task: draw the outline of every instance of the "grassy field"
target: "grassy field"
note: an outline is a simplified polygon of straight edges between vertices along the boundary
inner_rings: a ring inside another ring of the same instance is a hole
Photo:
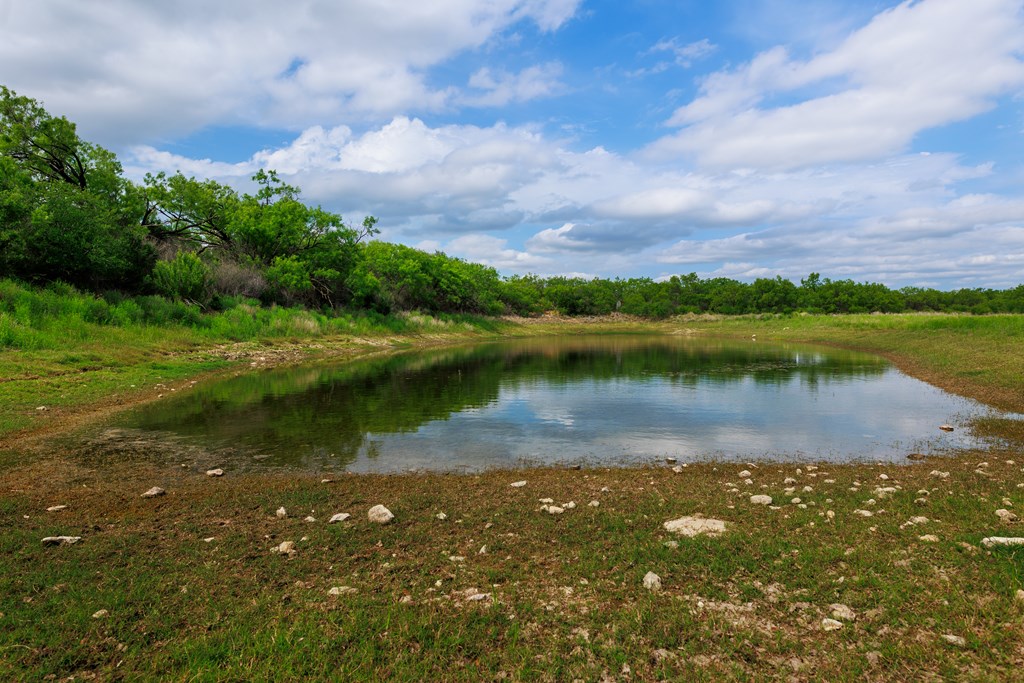
[[[211,478],[193,461],[157,466],[140,449],[111,462],[85,459],[50,447],[44,435],[102,412],[187,387],[198,375],[319,357],[355,356],[368,350],[506,335],[646,331],[824,343],[879,352],[916,377],[1001,407],[1024,411],[1024,317],[885,316],[793,317],[758,319],[676,319],[664,322],[539,320],[484,323],[411,320],[399,332],[381,325],[344,334],[325,329],[235,340],[180,329],[86,329],[79,338],[0,352],[0,426],[8,439],[0,479],[0,680],[571,680],[1012,680],[1020,677],[1024,648],[1024,548],[984,548],[983,537],[1024,535],[1021,523],[996,513],[1024,508],[1024,438],[1016,422],[991,420],[976,427],[1005,441],[989,450],[898,465],[692,464],[685,468],[539,469],[469,475],[368,476],[236,475]],[[685,515],[703,515],[727,523],[720,536],[677,537],[662,524]],[[384,503],[396,516],[386,527],[368,522],[367,510]],[[81,536],[75,545],[47,547],[42,537]],[[545,500],[576,505],[557,515],[541,509]],[[648,571],[660,576],[660,591],[643,586]],[[161,498],[140,498],[151,485],[167,489]],[[770,495],[772,506],[753,505],[751,495]],[[331,515],[344,512],[352,518],[328,525]],[[292,553],[273,552],[284,542],[294,542]]]

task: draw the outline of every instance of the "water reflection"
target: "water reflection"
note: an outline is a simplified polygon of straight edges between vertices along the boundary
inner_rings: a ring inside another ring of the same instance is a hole
[[[278,466],[365,471],[395,471],[407,469],[477,469],[534,462],[626,462],[664,456],[684,458],[904,458],[907,449],[966,444],[964,432],[940,435],[934,427],[983,408],[895,372],[883,359],[858,353],[758,343],[641,336],[529,339],[390,356],[357,363],[246,374],[194,390],[120,418],[116,426],[127,439],[154,439],[199,448],[236,467]]]

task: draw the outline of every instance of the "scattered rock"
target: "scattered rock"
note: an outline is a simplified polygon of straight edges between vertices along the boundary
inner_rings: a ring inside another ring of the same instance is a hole
[[[279,507],[276,511],[276,517],[280,519],[283,519],[287,517],[287,512],[285,508],[283,507]]]
[[[925,542],[936,543],[940,541],[939,537],[934,534],[924,534],[926,535],[919,536],[919,540]]]
[[[308,523],[314,523],[317,521],[315,517],[311,516],[304,517],[304,521]]]
[[[823,631],[835,631],[839,630],[843,628],[843,623],[835,619],[829,618],[822,618],[821,624]]]
[[[588,504],[588,506],[592,507],[596,507],[595,508],[600,506],[600,502],[597,500],[591,500]]]
[[[738,477],[742,479],[749,478],[753,475],[752,474],[749,470],[744,470],[738,473]]]
[[[654,592],[658,592],[661,590],[662,586],[661,580],[659,576],[653,572],[649,571],[643,578],[643,586],[648,590]]]
[[[1015,598],[1018,603],[1024,603],[1024,590],[1020,589],[1018,589],[1015,594]]]
[[[492,595],[489,593],[481,593],[477,592],[470,595],[466,597],[466,600],[472,602],[478,602],[489,601],[492,599]]]
[[[141,497],[147,498],[151,498],[161,496],[166,494],[165,490],[159,487],[154,486],[142,494],[141,493]]]
[[[99,619],[107,617],[109,615],[109,611],[105,609],[101,609],[93,613],[92,616],[93,619]]]
[[[519,481],[517,481],[510,484],[511,487],[515,488],[519,488],[523,487],[527,485],[527,481],[523,480]]]
[[[568,503],[565,503],[561,506],[567,509],[575,509],[576,505],[577,504],[573,501],[569,501]]]
[[[460,563],[465,562],[466,558],[463,556],[452,555],[448,557],[449,561]]]
[[[352,516],[348,513],[337,513],[331,517],[328,521],[329,524],[343,522],[350,518]]]
[[[545,507],[546,511],[550,514],[555,515],[561,514],[564,512],[564,508],[558,506],[550,505]]]
[[[773,501],[771,496],[760,494],[750,496],[750,503],[756,505],[771,505]]]
[[[670,540],[663,543],[663,546],[672,549],[678,549],[679,545],[678,541]]]
[[[665,460],[667,464],[673,465],[677,463],[677,459],[674,457],[667,457]]]
[[[872,511],[860,509],[856,509],[852,513],[865,517],[871,517],[875,515]]]
[[[958,647],[966,647],[966,641],[963,637],[955,635],[950,634],[946,634],[941,637],[945,642]]]
[[[288,554],[290,555],[296,552],[295,549],[295,543],[291,541],[285,541],[278,546],[273,549],[274,552],[282,554]]]
[[[206,543],[210,543],[217,539],[214,537],[208,537],[201,540]]]
[[[833,618],[845,621],[856,621],[856,613],[847,605],[839,603],[834,603],[829,606]]]
[[[1010,547],[1015,546],[1024,546],[1024,538],[1018,537],[988,537],[981,540],[981,542],[984,547],[989,548],[1000,546]]]
[[[914,516],[900,526],[901,529],[908,527],[913,526],[929,523],[930,521],[928,517],[922,516]]]
[[[440,512],[435,515],[435,518],[441,521],[446,521],[448,517],[444,512]]]
[[[64,510],[69,507],[66,505],[56,505],[47,508],[46,511],[49,512],[55,512]]]
[[[677,474],[682,473],[683,471],[683,467],[678,465],[672,467],[672,471]]]
[[[42,544],[46,546],[54,546],[71,545],[80,541],[82,537],[76,536],[56,536],[52,537],[46,537],[41,540]]]
[[[994,512],[1002,521],[1007,522],[1014,522],[1018,520],[1018,516],[1014,513],[1008,510],[1004,509],[999,509]]]
[[[717,536],[726,531],[726,523],[721,520],[706,518],[698,515],[696,516],[685,516],[674,520],[666,521],[663,525],[666,531],[684,536],[693,537],[702,534],[706,534],[712,536]]]
[[[939,429],[946,432],[952,432],[954,431],[954,427],[950,425],[946,424],[944,424],[939,426]]]
[[[389,524],[394,518],[393,513],[384,506],[378,504],[369,509],[368,514],[368,521],[379,524]]]
[[[930,476],[942,479],[947,479],[950,475],[950,473],[937,470],[930,471]]]
[[[348,586],[336,586],[329,589],[328,594],[334,596],[338,596],[345,595],[354,594],[358,593],[358,589]]]
[[[542,498],[537,500],[542,504],[553,504],[554,500],[550,498]]]
[[[206,476],[211,477],[220,477],[224,475],[223,469],[218,468],[214,469],[206,470]]]

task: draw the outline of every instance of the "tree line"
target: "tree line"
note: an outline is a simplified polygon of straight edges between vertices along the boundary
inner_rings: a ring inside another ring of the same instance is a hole
[[[494,268],[452,257],[373,239],[379,232],[376,218],[369,216],[356,226],[345,223],[340,215],[302,202],[299,188],[283,182],[273,170],[260,170],[254,175],[255,193],[242,193],[222,183],[176,174],[147,175],[141,184],[128,180],[114,153],[79,138],[74,122],[49,114],[38,102],[0,85],[0,276],[38,285],[60,282],[88,292],[163,296],[213,311],[229,308],[244,300],[331,310],[358,311],[536,315],[553,310],[565,315],[603,315],[618,312],[656,319],[684,313],[836,313],[921,311],[1024,312],[1024,285],[1009,290],[967,289],[948,291],[910,287],[894,290],[881,284],[827,279],[814,272],[797,284],[777,276],[746,283],[726,278],[701,278],[693,273],[658,282],[649,278],[593,279],[524,275],[502,278]]]

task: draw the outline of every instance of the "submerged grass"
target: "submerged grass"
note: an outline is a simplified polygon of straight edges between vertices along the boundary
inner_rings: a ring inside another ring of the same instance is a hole
[[[1024,317],[903,316],[682,318],[654,324],[625,320],[445,321],[419,317],[359,322],[342,334],[311,313],[269,332],[274,318],[256,324],[238,340],[184,326],[69,324],[65,335],[38,317],[39,343],[0,352],[0,427],[9,437],[0,468],[0,679],[7,680],[494,680],[1014,680],[1024,659],[1024,548],[984,549],[982,537],[1023,535],[1020,523],[995,514],[1024,507],[1024,435],[1016,421],[991,419],[975,423],[976,431],[1000,439],[990,450],[902,465],[699,464],[674,472],[668,467],[566,470],[549,468],[470,475],[337,476],[330,483],[306,474],[205,476],[203,461],[186,452],[174,460],[132,455],[98,461],[24,437],[25,429],[53,428],[100,405],[115,405],[186,388],[199,373],[387,348],[492,336],[608,331],[734,336],[767,341],[827,343],[881,353],[922,379],[1002,407],[1022,411]],[[674,538],[662,528],[663,521],[697,513],[726,521],[730,529],[719,537]],[[377,502],[389,506],[397,520],[386,527],[368,523],[365,512]],[[541,498],[577,505],[556,516],[541,511]],[[43,547],[41,537],[82,536],[75,546]],[[661,577],[662,591],[648,592],[641,583],[649,570]],[[751,494],[772,495],[773,507],[753,506]],[[156,484],[168,495],[144,500],[140,494]],[[271,552],[285,540],[296,543],[294,555]],[[353,514],[346,523],[325,523],[337,511]],[[837,617],[844,626],[827,632],[822,619]],[[357,592],[335,596],[329,590],[343,585]]]

